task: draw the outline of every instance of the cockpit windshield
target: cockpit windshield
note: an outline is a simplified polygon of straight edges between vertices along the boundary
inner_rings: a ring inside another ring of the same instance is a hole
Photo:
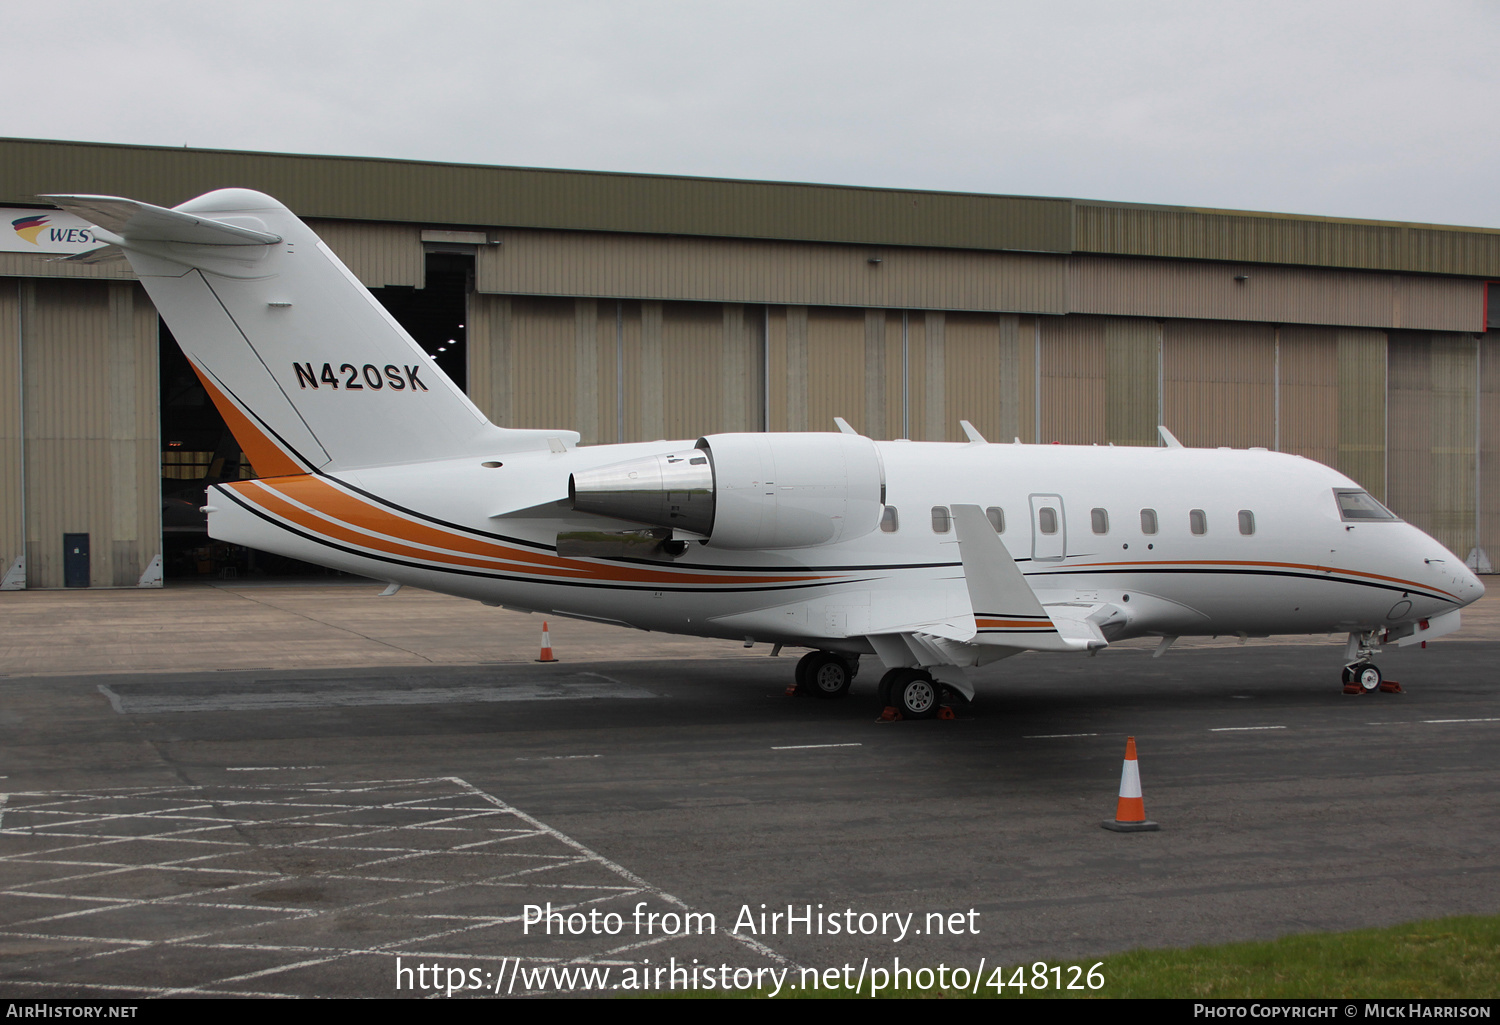
[[[1400,519],[1366,492],[1359,490],[1334,490],[1342,521],[1350,522],[1383,521],[1396,521]]]

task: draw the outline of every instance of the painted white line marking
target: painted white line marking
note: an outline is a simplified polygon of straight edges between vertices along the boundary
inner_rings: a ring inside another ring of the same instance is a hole
[[[1052,739],[1082,737],[1089,737],[1100,736],[1096,733],[1073,733],[1069,734],[1041,735],[1024,735],[1022,739]]]
[[[0,862],[57,866],[59,874],[11,886],[0,897],[61,900],[75,909],[0,926],[0,937],[60,941],[65,933],[84,932],[96,916],[162,908],[217,915],[211,927],[150,940],[120,940],[102,925],[99,935],[76,935],[74,941],[95,947],[68,963],[103,962],[126,951],[171,947],[214,951],[255,950],[271,953],[277,962],[254,971],[175,987],[79,984],[95,993],[284,995],[262,982],[293,970],[370,954],[489,960],[491,956],[446,950],[447,942],[519,920],[515,913],[484,914],[485,906],[513,909],[539,892],[562,898],[561,911],[651,896],[686,912],[689,906],[555,830],[456,777],[410,780],[152,787],[0,794],[8,822],[19,813],[26,825],[0,830],[1,835],[52,839],[52,849],[0,853]],[[332,856],[331,873],[309,863],[298,873],[312,880],[361,882],[370,899],[315,907],[289,905],[268,885],[285,875],[239,864],[246,851],[294,850],[304,857]],[[351,944],[260,943],[249,937],[269,925],[295,936],[299,922],[316,923],[330,914],[352,911],[390,922],[398,936],[384,942]],[[75,894],[59,884],[144,871],[191,889],[145,898],[100,895],[97,885]],[[666,935],[568,959],[521,955],[529,963],[633,964],[618,957],[674,940]],[[419,904],[466,886],[488,889],[499,901],[462,901],[463,911]],[[427,858],[480,858],[461,880],[430,870]],[[154,860],[123,849],[121,861],[81,859],[108,857],[118,844],[158,846]],[[748,950],[790,965],[756,940],[732,936]],[[552,849],[503,850],[510,842],[553,843]],[[600,878],[578,878],[579,869],[591,864],[606,870]],[[34,930],[35,923],[71,922],[75,928]],[[403,863],[418,870],[401,875]]]
[[[1286,726],[1278,725],[1274,726],[1233,727],[1219,728],[1212,728],[1209,732],[1249,731],[1264,730],[1275,730],[1286,729]]]
[[[595,759],[603,757],[599,754],[588,754],[586,755],[548,756],[530,757],[518,757],[513,760],[520,761],[570,760],[587,759]]]
[[[1451,719],[1423,720],[1422,723],[1437,724],[1456,723],[1479,722],[1493,722],[1500,721],[1500,718],[1464,718],[1460,719]]]
[[[826,744],[816,744],[772,746],[771,750],[791,750],[824,748],[834,748],[855,747],[862,746],[862,743],[830,743]]]
[[[311,770],[316,769],[323,769],[327,766],[315,765],[307,766],[281,766],[259,767],[226,767],[225,771],[252,772],[279,771]]]

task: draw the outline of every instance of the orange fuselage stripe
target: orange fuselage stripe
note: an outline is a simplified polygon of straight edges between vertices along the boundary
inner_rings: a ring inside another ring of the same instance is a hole
[[[236,441],[249,460],[256,473],[263,477],[270,476],[299,475],[305,472],[280,446],[249,419],[228,396],[224,395],[191,359],[190,365],[224,419]]]
[[[494,562],[479,562],[450,554],[411,549],[385,538],[356,534],[339,525],[339,520],[360,529],[482,559],[527,564],[511,567],[514,571],[569,578],[648,583],[744,584],[809,582],[830,579],[825,576],[785,575],[765,576],[685,574],[593,564],[471,538],[455,532],[435,528],[401,517],[342,491],[317,478],[307,475],[254,482],[256,494],[248,495],[246,484],[234,485],[236,491],[268,507],[271,496],[277,496],[276,513],[303,527],[388,553],[462,565],[497,568]],[[315,516],[284,498],[317,511]]]
[[[453,565],[490,569],[514,568],[494,558],[481,559],[414,548],[385,539],[370,536],[295,506],[263,486],[255,500],[264,508],[289,521],[321,535],[377,550],[387,554]]]

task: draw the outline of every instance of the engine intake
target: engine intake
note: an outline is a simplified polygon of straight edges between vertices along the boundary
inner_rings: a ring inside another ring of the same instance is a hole
[[[773,549],[809,547],[853,539],[876,529],[884,500],[884,476],[878,452],[870,439],[854,435],[815,433],[783,434],[717,434],[700,439],[692,450],[642,458],[581,472],[570,477],[569,492],[574,510],[695,533],[706,538],[711,546],[730,549]]]

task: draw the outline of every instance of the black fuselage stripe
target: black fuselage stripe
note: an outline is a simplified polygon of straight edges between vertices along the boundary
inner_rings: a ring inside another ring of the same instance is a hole
[[[220,490],[236,504],[276,527],[325,547],[359,557],[406,567],[488,579],[508,580],[522,583],[582,587],[611,590],[667,591],[693,593],[783,591],[838,585],[871,583],[869,578],[844,581],[817,581],[797,584],[681,586],[648,584],[623,584],[553,579],[540,581],[532,577],[438,566],[366,552],[336,543],[288,525],[246,502],[226,489]],[[1158,570],[1141,569],[1115,572],[1255,575],[1326,582],[1413,593],[1457,604],[1448,598],[1397,586],[1355,579],[1285,571],[1234,569],[1219,570],[1171,568]],[[875,567],[889,571],[904,568],[900,566]]]
[[[696,593],[700,594],[787,591],[848,584],[870,583],[869,578],[846,581],[816,581],[800,583],[753,585],[724,585],[694,586],[655,584],[610,583],[551,578],[540,580],[533,577],[428,564],[407,559],[377,554],[340,544],[290,525],[255,507],[227,490],[225,495],[242,508],[279,529],[327,548],[357,557],[418,570],[432,571],[491,580],[502,580],[541,586],[583,587],[605,590]]]

